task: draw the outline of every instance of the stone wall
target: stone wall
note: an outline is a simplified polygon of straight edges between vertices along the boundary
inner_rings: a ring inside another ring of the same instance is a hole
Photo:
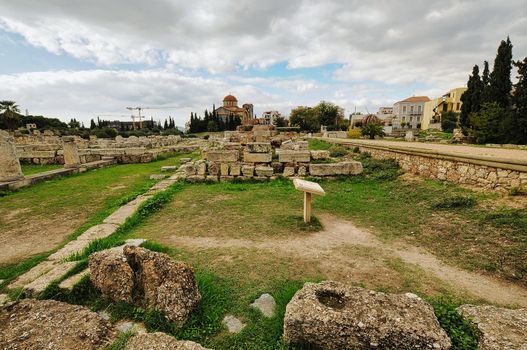
[[[453,156],[434,154],[427,155],[423,152],[417,152],[369,147],[358,144],[356,145],[346,145],[349,147],[359,147],[360,151],[370,153],[374,158],[383,159],[394,159],[398,162],[402,169],[410,173],[433,179],[444,180],[456,183],[461,184],[504,192],[512,188],[527,187],[527,166],[503,164],[476,158],[461,158]]]

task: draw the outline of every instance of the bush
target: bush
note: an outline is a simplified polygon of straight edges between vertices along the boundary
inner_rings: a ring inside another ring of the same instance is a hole
[[[352,139],[356,139],[361,137],[361,129],[357,128],[354,129],[350,128],[347,132],[347,137]]]
[[[345,156],[348,152],[346,148],[342,146],[336,145],[332,145],[329,149],[331,158],[332,157],[340,157]]]
[[[367,124],[361,129],[361,133],[363,136],[367,136],[371,139],[375,139],[376,136],[384,137],[385,135],[383,128],[381,125],[373,122],[371,122]]]
[[[454,128],[458,127],[457,126],[458,115],[459,114],[452,111],[449,112],[446,112],[442,114],[441,119],[441,127],[444,132],[452,132]]]

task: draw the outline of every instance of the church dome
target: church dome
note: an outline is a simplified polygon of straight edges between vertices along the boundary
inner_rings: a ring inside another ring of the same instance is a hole
[[[226,102],[224,101],[234,102],[238,102],[238,101],[235,96],[231,95],[228,95],[224,97],[223,101]]]

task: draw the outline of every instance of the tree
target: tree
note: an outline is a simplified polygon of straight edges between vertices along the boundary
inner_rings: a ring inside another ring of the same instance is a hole
[[[489,100],[483,102],[496,102],[501,108],[509,108],[510,104],[510,98],[512,87],[511,77],[512,65],[512,45],[508,36],[506,41],[502,40],[498,48],[496,57],[494,63],[494,67],[489,79]]]
[[[475,142],[480,144],[487,143],[500,142],[500,123],[502,119],[506,117],[507,110],[502,107],[496,102],[486,102],[488,103],[483,103],[479,112],[472,112],[469,117],[472,128],[470,131],[470,135],[474,138]]]
[[[80,122],[79,122],[74,118],[72,118],[68,124],[68,126],[72,129],[76,129],[80,128]]]
[[[441,118],[441,127],[444,132],[453,132],[453,129],[456,128],[458,119],[458,113],[452,112],[454,111],[448,111],[450,112],[446,112],[442,113]]]
[[[361,134],[364,136],[368,136],[371,139],[375,139],[376,136],[384,137],[385,134],[382,125],[379,124],[374,122],[370,122],[363,126],[361,130]]]
[[[92,130],[96,128],[96,125],[93,119],[91,119],[90,122],[90,129]]]
[[[11,129],[16,129],[19,123],[21,117],[19,113],[20,112],[19,107],[16,102],[7,100],[2,100],[4,101],[0,101],[0,115],[2,122],[6,128]]]
[[[282,116],[278,116],[274,118],[274,123],[276,127],[287,127],[287,120]]]
[[[322,101],[314,107],[314,112],[317,116],[321,125],[330,126],[337,126],[341,121],[344,117],[343,110],[338,106],[330,102]]]
[[[463,94],[460,99],[462,103],[460,117],[460,125],[464,132],[467,133],[471,126],[469,117],[471,113],[477,113],[480,108],[482,95],[484,86],[479,74],[479,66],[475,65],[467,83],[467,90]]]
[[[310,107],[301,106],[294,108],[291,112],[289,120],[291,125],[300,127],[303,130],[313,132],[318,132],[320,129],[320,121],[317,116],[314,109]]]
[[[518,68],[518,80],[515,86],[515,90],[512,99],[513,105],[515,109],[513,116],[514,120],[514,129],[511,141],[515,143],[527,144],[527,57],[522,61],[518,61],[513,64]]]

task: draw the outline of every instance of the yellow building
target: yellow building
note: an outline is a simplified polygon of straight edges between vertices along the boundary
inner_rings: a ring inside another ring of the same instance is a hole
[[[439,98],[433,99],[425,103],[423,117],[421,125],[421,130],[434,129],[441,129],[441,117],[442,113],[452,111],[460,114],[462,104],[461,99],[461,95],[468,89],[465,87],[459,87],[451,90]]]

